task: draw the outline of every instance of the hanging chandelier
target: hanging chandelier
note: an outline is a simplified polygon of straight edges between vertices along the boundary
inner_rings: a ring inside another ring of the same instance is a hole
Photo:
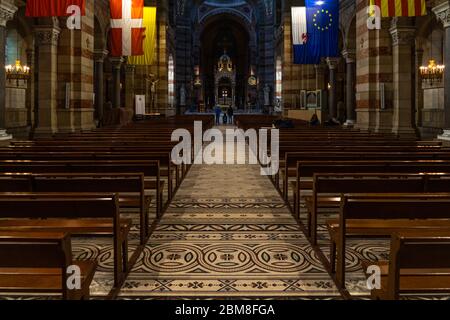
[[[430,59],[428,65],[429,66],[421,66],[420,69],[420,74],[423,81],[427,82],[431,85],[436,82],[441,82],[443,78],[445,67],[444,65],[438,65],[434,59]]]
[[[30,76],[30,68],[27,66],[22,66],[20,59],[16,60],[16,61],[15,65],[9,65],[5,66],[7,80],[28,80]]]
[[[17,48],[16,56],[16,60],[15,65],[9,65],[5,66],[6,76],[7,80],[16,80],[18,86],[20,80],[26,81],[29,79],[30,75],[30,69],[27,65],[22,66],[19,56],[18,33],[16,33],[16,50]]]

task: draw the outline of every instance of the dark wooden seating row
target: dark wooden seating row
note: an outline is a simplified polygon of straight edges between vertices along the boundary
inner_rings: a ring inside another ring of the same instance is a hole
[[[313,179],[312,195],[303,196],[306,206],[308,215],[307,222],[307,235],[310,237],[312,244],[317,245],[317,230],[318,226],[317,222],[320,208],[334,208],[338,213],[340,204],[340,195],[344,193],[362,193],[366,194],[373,193],[427,193],[446,192],[450,193],[450,173],[441,173],[429,174],[419,173],[415,174],[401,173],[343,173],[339,174],[335,173],[315,173]]]
[[[119,286],[124,277],[124,273],[128,270],[128,234],[132,224],[131,219],[120,218],[119,202],[117,194],[93,193],[4,193],[0,193],[0,231],[26,231],[67,232],[73,235],[91,236],[108,235],[113,237],[114,263],[114,286]]]
[[[70,235],[65,232],[34,232],[12,231],[0,231],[0,292],[5,293],[59,293],[63,299],[89,299],[89,287],[93,279],[96,270],[97,262],[92,260],[84,261],[73,260]],[[68,287],[68,278],[71,274],[69,267],[78,266],[80,273],[79,288]]]
[[[54,151],[50,148],[42,148],[29,148],[26,150],[19,150],[12,148],[0,150],[0,160],[116,160],[124,160],[159,161],[160,167],[160,177],[167,185],[167,200],[170,201],[176,189],[183,178],[184,171],[172,163],[169,152],[142,152],[138,153],[132,152],[111,152],[103,151],[101,147],[97,147],[97,151],[78,151],[78,147],[70,147],[70,151],[61,151],[63,150]]]
[[[296,181],[291,182],[291,186],[294,193],[293,206],[294,214],[300,218],[300,199],[303,195],[302,192],[306,190],[312,190],[313,185],[312,180],[314,173],[424,173],[446,173],[450,172],[450,161],[446,160],[358,160],[356,161],[297,161],[297,171]]]
[[[143,160],[49,160],[45,161],[37,160],[0,160],[0,173],[115,173],[122,174],[126,173],[143,174],[145,178],[144,189],[156,190],[156,201],[157,217],[161,216],[162,209],[164,182],[160,180],[160,176],[159,161],[149,160],[141,161]]]
[[[289,178],[296,177],[297,174],[296,165],[298,161],[341,161],[364,160],[431,160],[435,159],[446,160],[450,160],[450,152],[440,151],[412,151],[394,152],[396,151],[386,152],[374,150],[368,150],[361,152],[352,152],[348,151],[334,152],[305,152],[287,153],[284,163],[284,167],[279,171],[282,178],[282,193],[285,199],[288,200],[288,186]],[[278,182],[275,179],[275,184]]]
[[[25,173],[16,174],[10,173],[0,173],[0,192],[28,192],[43,193],[56,192],[79,193],[117,193],[119,197],[119,204],[120,208],[134,208],[138,210],[139,214],[140,238],[141,244],[144,244],[149,234],[149,208],[152,198],[144,193],[144,175],[139,173],[43,173],[39,174]]]
[[[381,272],[380,287],[371,289],[371,295],[373,299],[396,300],[400,299],[400,294],[448,294],[450,291],[450,230],[414,230],[412,231],[404,231],[394,232],[391,237],[389,261],[380,261],[376,262],[364,261],[362,263],[367,275],[368,266],[377,266]]]

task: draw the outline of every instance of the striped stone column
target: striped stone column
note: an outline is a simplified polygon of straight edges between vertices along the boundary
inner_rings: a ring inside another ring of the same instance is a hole
[[[57,103],[58,131],[63,132],[69,132],[87,130],[94,128],[94,52],[94,0],[85,0],[85,13],[81,18],[81,28],[72,30],[67,27],[67,18],[60,18],[61,32],[59,36],[58,49],[58,70]]]
[[[415,136],[416,134],[412,124],[412,107],[413,103],[412,86],[412,46],[414,45],[415,33],[415,28],[410,23],[409,18],[393,18],[390,32],[392,37],[393,55],[393,125],[392,132],[400,136]]]
[[[445,1],[432,9],[438,18],[438,20],[442,22],[444,29],[444,63],[446,67],[444,77],[444,100],[445,110],[444,108],[445,120],[444,124],[445,126],[445,130],[443,135],[438,138],[448,141],[450,141],[450,1]]]
[[[10,1],[2,1],[0,4],[0,141],[4,140],[8,140],[12,138],[12,136],[6,133],[6,122],[5,124],[6,116],[6,90],[5,92],[6,86],[5,59],[6,39],[6,23],[13,18],[14,15],[18,8]]]
[[[391,132],[392,128],[392,59],[391,36],[389,33],[389,19],[382,19],[382,28],[379,30],[371,29],[368,25],[367,0],[357,0],[356,7],[356,103],[357,122],[355,127],[365,130],[369,130],[381,132]]]
[[[37,65],[38,73],[38,95],[39,99],[38,104],[38,122],[35,131],[35,136],[41,136],[50,135],[56,133],[58,129],[57,108],[57,99],[58,77],[57,73],[58,47],[58,42],[61,29],[56,26],[39,26],[35,28],[35,39],[38,50],[38,61]]]

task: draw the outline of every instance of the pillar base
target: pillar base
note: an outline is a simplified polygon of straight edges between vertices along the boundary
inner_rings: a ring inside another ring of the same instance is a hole
[[[49,127],[37,127],[34,131],[33,137],[40,137],[45,138],[53,136],[56,132],[57,131]]]
[[[342,125],[345,127],[354,127],[355,123],[355,121],[353,120],[346,120],[346,122]]]
[[[412,128],[400,128],[393,130],[393,133],[397,135],[400,139],[417,139],[417,131]]]
[[[176,109],[174,108],[167,108],[165,112],[166,117],[168,117],[175,116],[176,114]]]
[[[5,129],[0,129],[0,141],[12,140],[11,139],[13,138],[12,135],[8,134]]]
[[[437,139],[438,138],[440,140],[449,141],[450,143],[450,129],[445,129],[443,134],[442,135],[438,135]]]

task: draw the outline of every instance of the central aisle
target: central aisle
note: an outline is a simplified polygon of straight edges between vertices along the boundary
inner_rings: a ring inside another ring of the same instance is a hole
[[[319,297],[340,297],[338,291],[283,201],[267,177],[261,176],[258,165],[193,165],[168,209],[151,237],[142,254],[120,291],[119,297],[148,298],[180,297],[205,298],[248,297],[308,298]]]

